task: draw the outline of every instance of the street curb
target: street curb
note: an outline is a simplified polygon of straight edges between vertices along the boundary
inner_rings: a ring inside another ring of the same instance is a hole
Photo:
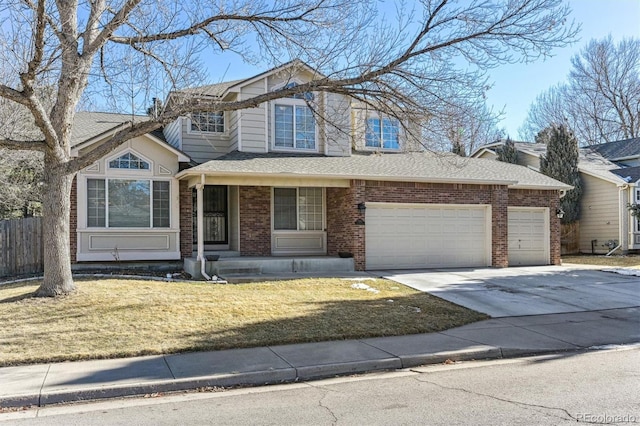
[[[5,396],[0,398],[0,407],[5,408],[29,406],[39,406],[114,398],[130,397],[163,392],[174,392],[214,387],[257,386],[316,380],[325,378],[378,371],[386,371],[431,364],[438,364],[448,360],[457,361],[503,358],[501,348],[493,348],[488,350],[474,351],[454,351],[420,355],[397,356],[381,359],[356,361],[271,370],[230,374],[223,374],[182,379],[174,379],[107,387],[96,387],[78,390],[42,392],[38,395]]]

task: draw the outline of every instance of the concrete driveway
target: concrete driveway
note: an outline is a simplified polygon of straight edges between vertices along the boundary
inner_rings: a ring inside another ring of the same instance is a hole
[[[481,269],[404,270],[376,271],[376,274],[474,310],[485,313],[493,317],[501,317],[589,311],[640,306],[640,277],[630,276],[577,266],[541,266],[539,267],[519,267],[500,269],[485,268]]]

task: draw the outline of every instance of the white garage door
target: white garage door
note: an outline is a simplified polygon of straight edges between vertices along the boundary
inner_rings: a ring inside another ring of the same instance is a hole
[[[544,265],[549,264],[549,250],[548,223],[546,219],[548,214],[548,209],[543,209],[516,208],[510,207],[508,211],[508,256],[509,266],[536,265]]]
[[[366,216],[366,269],[438,268],[445,267],[491,266],[490,246],[489,206],[467,205],[434,205],[375,203],[367,203]]]

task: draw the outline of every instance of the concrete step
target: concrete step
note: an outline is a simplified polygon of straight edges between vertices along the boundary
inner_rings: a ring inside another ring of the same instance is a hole
[[[329,274],[334,273],[351,272],[355,270],[353,258],[326,257],[238,257],[220,258],[215,261],[206,261],[206,273],[224,278],[230,275],[241,275],[245,276],[252,275],[270,274],[315,273]],[[185,271],[198,278],[202,278],[200,272],[200,264],[193,258],[185,259],[184,267]]]

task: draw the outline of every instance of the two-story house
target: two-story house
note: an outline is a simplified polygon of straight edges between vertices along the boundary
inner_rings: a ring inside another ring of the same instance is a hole
[[[634,138],[580,148],[578,165],[583,191],[580,203],[580,215],[578,225],[578,249],[581,253],[602,254],[640,249],[640,218],[631,215],[628,205],[640,203],[640,138]],[[546,145],[537,143],[515,142],[515,146],[518,151],[518,163],[534,170],[539,170],[541,156],[546,154]],[[503,140],[479,148],[471,155],[476,158],[493,159],[497,157],[496,149],[502,145]]]
[[[184,259],[195,272],[207,254],[273,258],[315,256],[327,257],[348,256],[355,270],[397,268],[476,267],[560,263],[559,220],[557,216],[559,196],[570,187],[522,166],[427,152],[397,119],[354,103],[348,96],[314,91],[263,103],[259,107],[224,113],[192,113],[156,132],[131,140],[78,174],[74,195],[72,254],[77,262],[94,261]],[[215,97],[225,100],[240,100],[313,79],[318,73],[299,62],[293,62],[249,78],[185,90],[178,96]],[[130,115],[79,113],[74,132],[74,150],[81,151],[109,137]]]

